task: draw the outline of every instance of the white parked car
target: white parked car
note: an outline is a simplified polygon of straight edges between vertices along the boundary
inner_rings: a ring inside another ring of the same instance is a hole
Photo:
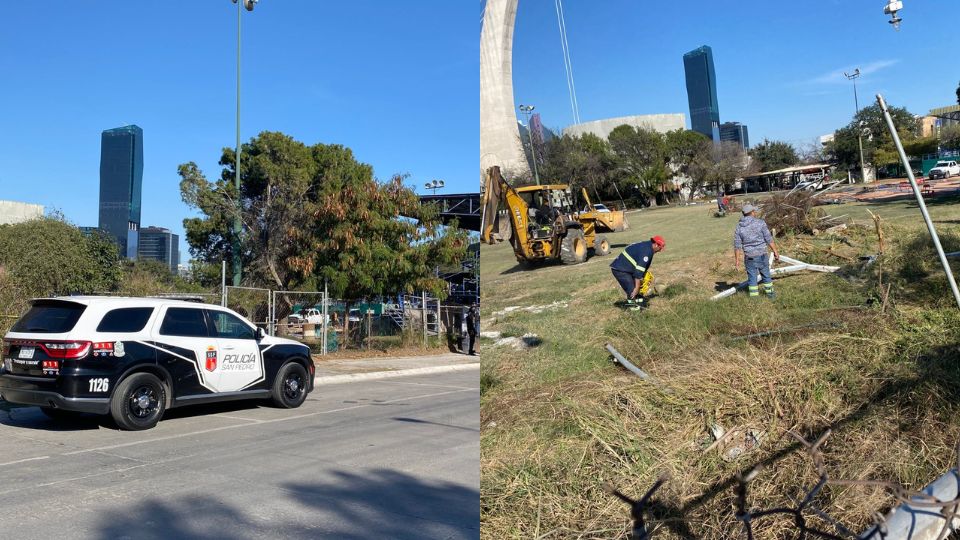
[[[928,175],[930,179],[941,178],[947,178],[960,175],[960,164],[956,161],[949,160],[951,161],[943,160],[945,161],[938,161],[934,167],[929,171]]]
[[[607,213],[611,212],[611,210],[603,204],[597,203],[593,204],[594,210],[601,213]]]
[[[303,318],[303,322],[314,324],[323,324],[324,319],[321,310],[314,308],[311,308],[301,311],[299,315]],[[329,315],[326,320],[329,324]]]

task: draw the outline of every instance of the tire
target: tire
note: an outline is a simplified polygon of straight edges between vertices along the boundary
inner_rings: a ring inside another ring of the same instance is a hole
[[[274,381],[272,393],[273,402],[277,407],[284,408],[297,408],[305,401],[307,393],[308,376],[306,370],[301,364],[294,362],[289,362],[281,367]]]
[[[162,417],[165,411],[166,401],[166,388],[160,379],[149,373],[134,373],[119,383],[110,401],[110,414],[121,429],[133,431],[146,430],[154,427]]]
[[[561,241],[561,245],[560,258],[563,264],[578,264],[584,262],[587,256],[587,247],[583,232],[579,229],[568,229],[567,233]]]
[[[49,418],[56,421],[66,421],[78,418],[82,414],[74,411],[69,411],[52,407],[40,407],[41,412]]]
[[[595,255],[600,256],[604,256],[610,254],[610,245],[608,241],[605,236],[597,235],[594,241],[594,251]]]

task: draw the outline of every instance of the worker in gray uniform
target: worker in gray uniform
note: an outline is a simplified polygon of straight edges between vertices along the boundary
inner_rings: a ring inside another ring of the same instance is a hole
[[[767,248],[772,252],[775,260],[779,260],[779,255],[770,231],[764,220],[756,217],[756,207],[750,204],[745,204],[742,209],[743,215],[738,223],[734,233],[734,244],[735,268],[739,270],[742,261],[746,269],[748,278],[748,293],[750,297],[759,297],[758,274],[761,278],[764,292],[768,298],[774,299],[774,293]]]

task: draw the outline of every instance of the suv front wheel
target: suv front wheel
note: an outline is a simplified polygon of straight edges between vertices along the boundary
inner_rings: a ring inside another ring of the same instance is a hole
[[[115,390],[110,403],[111,415],[121,429],[130,430],[143,430],[152,428],[159,422],[165,410],[166,401],[165,388],[160,379],[150,373],[136,373],[123,380]]]
[[[278,407],[285,408],[297,408],[303,403],[306,397],[308,381],[307,371],[303,366],[296,362],[289,362],[282,367],[276,377],[274,382],[272,395],[273,401]]]

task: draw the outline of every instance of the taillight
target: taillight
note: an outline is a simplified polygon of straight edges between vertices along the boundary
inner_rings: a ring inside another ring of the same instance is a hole
[[[51,342],[40,344],[49,357],[53,358],[66,359],[75,359],[84,357],[89,353],[91,346],[91,342],[87,341],[71,341],[67,342]]]
[[[5,357],[9,355],[11,346],[11,342],[6,340],[3,340],[2,345],[2,355]]]

